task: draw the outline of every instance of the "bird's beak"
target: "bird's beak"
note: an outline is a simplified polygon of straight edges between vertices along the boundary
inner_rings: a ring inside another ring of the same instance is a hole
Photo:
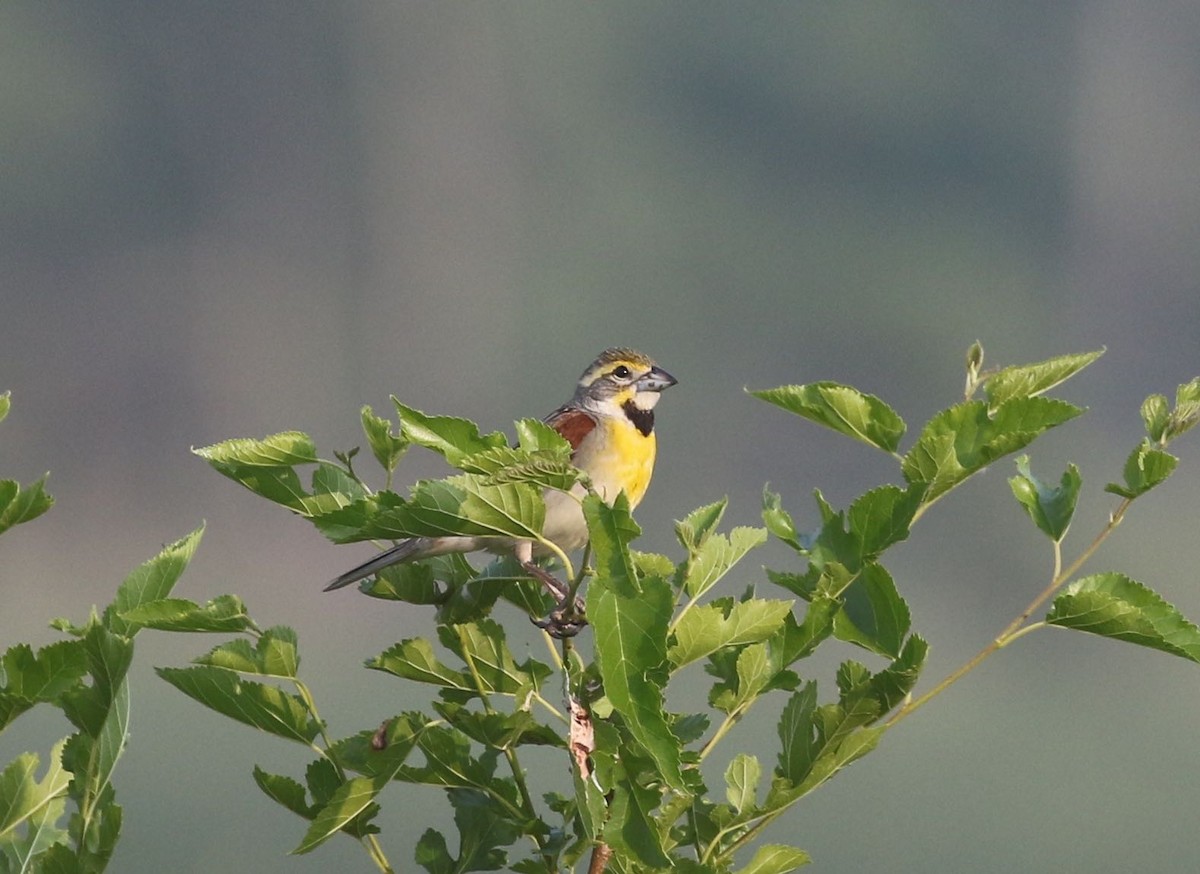
[[[639,392],[660,392],[667,388],[676,384],[677,380],[667,372],[655,365],[651,370],[636,380],[636,387]]]

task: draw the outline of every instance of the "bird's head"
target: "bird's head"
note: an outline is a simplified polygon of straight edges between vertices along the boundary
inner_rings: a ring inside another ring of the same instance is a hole
[[[658,401],[660,392],[678,381],[646,355],[628,348],[611,348],[604,351],[581,375],[576,390],[576,400],[581,406],[614,416],[621,410],[628,412],[630,406],[641,412],[650,412]]]

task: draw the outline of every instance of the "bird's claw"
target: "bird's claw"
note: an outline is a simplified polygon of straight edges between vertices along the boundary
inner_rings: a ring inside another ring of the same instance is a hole
[[[587,625],[587,621],[580,610],[578,602],[573,605],[571,610],[567,610],[560,606],[551,611],[547,617],[541,619],[530,617],[533,624],[542,629],[556,639],[564,639],[574,637]]]
[[[563,639],[573,637],[587,625],[583,600],[577,596],[573,598],[567,586],[543,568],[531,562],[522,562],[523,569],[543,584],[551,595],[556,599],[556,607],[543,619],[531,617],[532,623],[557,639]]]

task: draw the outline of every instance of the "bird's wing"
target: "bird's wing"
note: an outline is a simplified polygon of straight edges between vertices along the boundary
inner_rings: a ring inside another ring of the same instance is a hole
[[[596,420],[588,413],[575,407],[569,406],[562,406],[546,417],[544,421],[556,430],[571,446],[573,451],[577,450],[582,442],[597,425]]]

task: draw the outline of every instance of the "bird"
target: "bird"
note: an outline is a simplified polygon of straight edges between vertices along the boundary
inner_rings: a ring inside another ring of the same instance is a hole
[[[598,495],[609,504],[624,490],[631,510],[645,497],[656,458],[655,407],[662,391],[678,383],[675,378],[644,354],[629,348],[614,347],[604,350],[581,374],[572,398],[543,419],[571,445],[571,463],[586,473]],[[324,589],[328,592],[368,578],[388,566],[451,553],[511,551],[526,570],[538,577],[561,597],[566,590],[550,584],[554,578],[532,562],[550,550],[528,539],[492,536],[410,537],[335,578]],[[545,490],[546,511],[541,535],[566,553],[581,548],[589,538],[580,500],[586,492],[580,483],[569,492]]]

